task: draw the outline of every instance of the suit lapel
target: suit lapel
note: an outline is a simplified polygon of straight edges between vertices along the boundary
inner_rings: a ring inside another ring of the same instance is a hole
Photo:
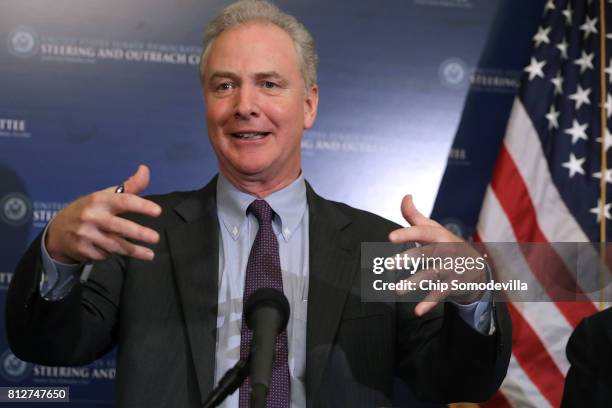
[[[167,236],[176,281],[184,316],[201,397],[206,398],[214,386],[214,378],[218,289],[218,243],[219,229],[216,205],[216,176],[207,186],[178,205],[174,210],[185,222],[167,229]],[[318,389],[335,337],[349,290],[352,286],[359,261],[357,247],[344,230],[350,224],[350,220],[327,201],[316,195],[307,182],[307,196],[309,207],[309,282],[307,335],[306,392],[311,405]]]
[[[307,182],[307,194],[309,206],[309,239],[310,243],[309,266],[309,283],[307,333],[306,393],[309,407],[313,403],[334,341],[347,295],[354,281],[358,261],[357,245],[352,244],[349,235],[343,231],[351,221],[327,201],[316,195]]]
[[[186,326],[201,397],[206,398],[214,386],[214,375],[216,344],[216,331],[218,288],[218,221],[216,207],[216,176],[207,186],[175,207],[175,211],[185,222],[168,229],[167,233],[174,273]]]

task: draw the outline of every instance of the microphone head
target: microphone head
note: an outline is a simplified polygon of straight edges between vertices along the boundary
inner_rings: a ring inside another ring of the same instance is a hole
[[[260,288],[250,295],[245,304],[243,312],[245,316],[245,320],[249,328],[252,329],[252,322],[253,312],[262,307],[270,307],[277,310],[281,319],[281,323],[278,332],[282,332],[286,326],[290,315],[290,308],[289,303],[285,295],[279,290],[271,288]]]

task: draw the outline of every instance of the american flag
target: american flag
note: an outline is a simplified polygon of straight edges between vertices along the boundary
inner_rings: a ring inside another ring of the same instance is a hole
[[[534,37],[531,59],[523,74],[521,86],[515,101],[491,181],[486,192],[477,227],[476,240],[487,242],[595,242],[606,241],[604,225],[608,231],[612,219],[610,198],[608,183],[612,183],[612,169],[606,169],[612,142],[608,121],[612,114],[612,94],[601,90],[602,82],[607,89],[612,81],[612,61],[604,56],[602,69],[601,50],[612,45],[611,36],[601,32],[603,14],[599,7],[609,8],[612,0],[549,0],[545,6],[542,22]],[[567,303],[556,301],[538,303],[518,302],[508,304],[513,322],[513,352],[508,373],[500,391],[485,407],[558,407],[561,403],[564,381],[569,365],[565,355],[565,347],[570,334],[582,318],[597,312],[599,304],[595,301]],[[602,132],[602,113],[606,124]]]

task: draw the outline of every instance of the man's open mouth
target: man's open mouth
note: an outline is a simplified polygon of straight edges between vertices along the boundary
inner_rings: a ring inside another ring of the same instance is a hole
[[[236,132],[230,134],[235,138],[246,140],[256,140],[261,139],[265,137],[271,133],[269,132]]]

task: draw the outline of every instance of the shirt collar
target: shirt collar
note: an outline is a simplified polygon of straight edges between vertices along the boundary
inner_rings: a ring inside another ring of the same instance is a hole
[[[275,214],[273,221],[273,229],[277,236],[281,234],[285,241],[289,240],[301,221],[307,206],[305,181],[302,172],[299,177],[287,186],[265,197],[265,201],[270,205]],[[257,197],[239,190],[226,179],[223,175],[219,174],[217,185],[217,203],[219,216],[224,226],[234,240],[238,239],[245,229],[247,218],[247,208]]]

